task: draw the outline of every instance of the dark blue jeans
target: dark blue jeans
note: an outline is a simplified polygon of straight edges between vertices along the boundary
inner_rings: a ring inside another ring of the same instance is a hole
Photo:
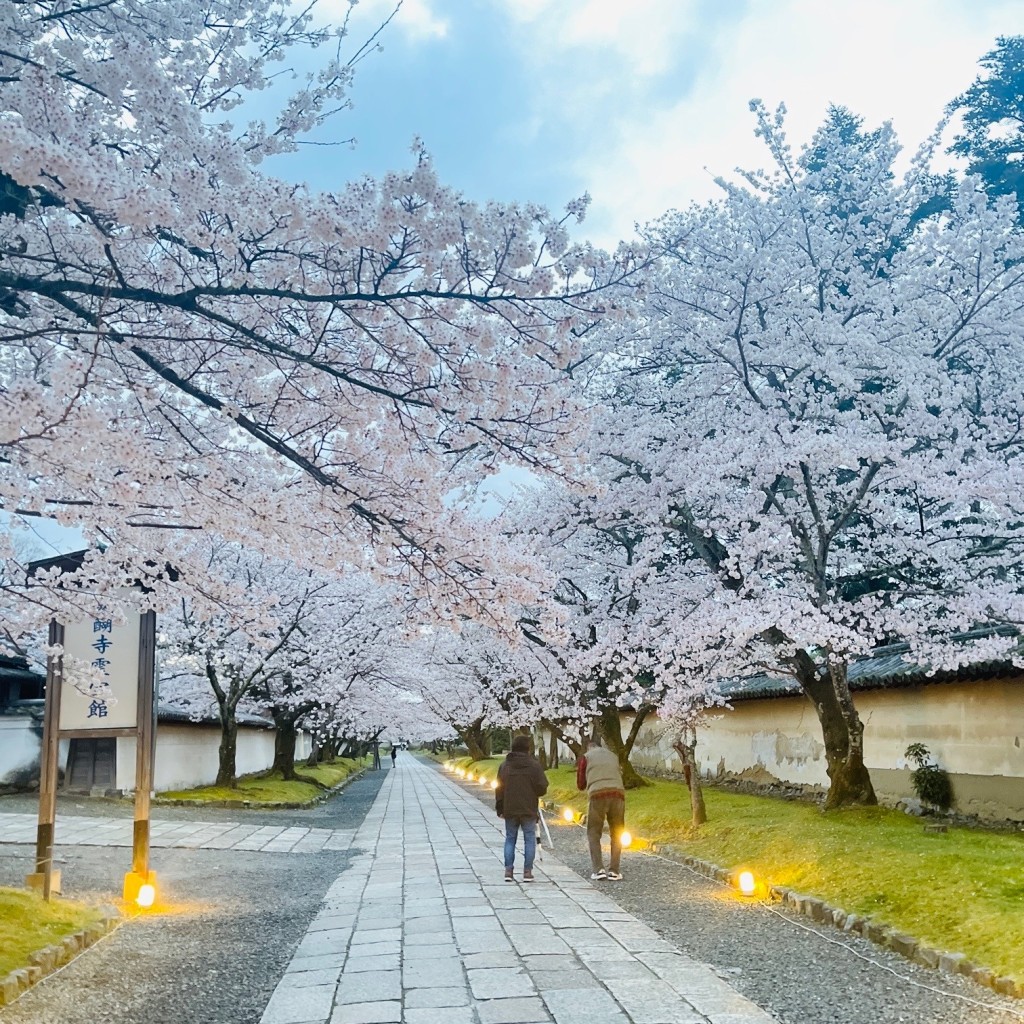
[[[506,870],[512,870],[514,863],[515,851],[518,833],[522,829],[524,852],[524,868],[527,872],[532,870],[534,863],[536,848],[536,834],[537,822],[535,818],[522,818],[510,817],[505,819],[504,865]]]

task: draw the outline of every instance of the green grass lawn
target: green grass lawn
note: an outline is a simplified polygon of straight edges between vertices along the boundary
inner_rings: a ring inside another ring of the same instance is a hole
[[[304,803],[314,799],[324,791],[310,781],[286,781],[277,777],[271,778],[265,772],[239,779],[236,788],[209,786],[186,790],[161,792],[158,797],[165,799],[216,803],[226,801],[247,801],[257,805],[273,806],[283,804]],[[354,772],[364,767],[367,763],[366,759],[337,758],[333,761],[321,763],[314,768],[307,767],[303,764],[296,766],[297,775],[315,778],[324,786],[334,787]]]
[[[689,824],[689,795],[684,783],[655,779],[650,787],[627,793],[627,827],[638,839],[673,845],[689,854],[730,869],[749,868],[761,880],[806,894],[904,931],[936,949],[963,952],[974,962],[1024,982],[1024,834],[957,827],[940,834],[924,833],[922,819],[884,808],[851,808],[825,814],[812,804],[738,794],[705,787],[709,822],[695,831]],[[550,770],[548,799],[584,812],[586,796],[576,790],[574,766]],[[498,757],[471,765],[466,757],[455,763],[492,779],[501,761]]]
[[[25,890],[0,887],[0,977],[6,976],[10,971],[26,966],[31,954],[102,919],[102,915],[97,908],[55,897],[48,902],[44,902],[39,894]]]

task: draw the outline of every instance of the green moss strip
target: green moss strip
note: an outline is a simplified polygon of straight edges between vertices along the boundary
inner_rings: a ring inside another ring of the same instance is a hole
[[[791,889],[907,933],[932,948],[965,953],[970,960],[1024,983],[1024,834],[951,826],[946,833],[925,833],[922,819],[884,808],[850,808],[825,814],[812,804],[704,788],[709,822],[695,831],[689,824],[689,795],[684,783],[655,779],[650,787],[627,793],[627,827],[637,838],[661,845],[670,844],[687,854],[732,869],[748,868],[768,884]],[[587,798],[575,788],[575,769],[571,766],[549,771],[549,799],[585,812]],[[501,759],[473,763],[464,758],[457,764],[491,779]]]
[[[0,887],[0,979],[10,972],[27,965],[32,954],[102,920],[103,915],[98,908],[54,897],[48,902],[43,901],[40,895],[31,891]]]

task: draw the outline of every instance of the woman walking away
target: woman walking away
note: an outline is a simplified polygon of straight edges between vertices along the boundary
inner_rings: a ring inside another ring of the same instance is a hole
[[[536,830],[539,817],[539,798],[546,793],[548,785],[546,775],[538,760],[530,754],[530,737],[520,734],[513,739],[510,751],[498,771],[498,785],[495,791],[497,815],[505,820],[504,866],[506,883],[514,881],[514,861],[516,844],[519,831],[523,833],[524,882],[534,882],[533,870],[536,848]]]

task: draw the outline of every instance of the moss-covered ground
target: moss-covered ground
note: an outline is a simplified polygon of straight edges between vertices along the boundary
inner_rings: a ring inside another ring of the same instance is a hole
[[[1024,982],[1024,833],[952,826],[944,833],[926,833],[922,819],[884,808],[851,808],[825,813],[811,803],[739,794],[705,786],[708,822],[697,829],[689,825],[689,792],[681,781],[653,780],[650,786],[627,793],[627,828],[640,841],[670,844],[688,854],[730,869],[749,868],[764,883],[790,888],[896,928],[937,949],[963,952],[972,961]],[[576,790],[574,766],[550,770],[548,799],[582,813],[586,808],[586,796]],[[490,781],[502,759],[494,758],[473,764],[467,758],[452,762]]]
[[[98,908],[56,897],[45,903],[39,894],[25,890],[0,887],[0,977],[6,976],[10,971],[26,966],[30,954],[51,945],[101,919],[102,915]]]
[[[339,758],[310,768],[302,764],[296,765],[296,772],[300,779],[287,781],[279,777],[263,773],[244,777],[238,780],[236,787],[209,786],[186,790],[161,792],[158,798],[166,800],[183,800],[215,804],[226,802],[249,802],[253,807],[308,803],[323,793],[323,787],[332,788],[366,765],[365,759]],[[304,781],[302,777],[316,779],[321,785],[308,781]]]

